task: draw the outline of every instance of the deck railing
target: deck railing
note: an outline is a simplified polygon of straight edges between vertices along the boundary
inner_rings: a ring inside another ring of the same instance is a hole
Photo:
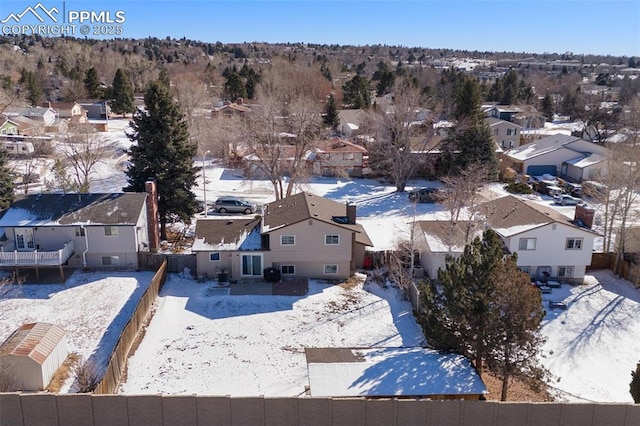
[[[22,251],[0,252],[0,266],[55,266],[64,264],[74,252],[74,248],[73,241],[69,241],[64,244],[63,248],[53,251],[41,251],[37,250],[31,251]]]

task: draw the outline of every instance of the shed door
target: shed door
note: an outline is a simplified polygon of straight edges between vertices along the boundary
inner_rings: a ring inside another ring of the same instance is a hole
[[[33,230],[32,228],[16,228],[15,231],[16,249],[22,251],[27,251],[34,250],[35,246]]]

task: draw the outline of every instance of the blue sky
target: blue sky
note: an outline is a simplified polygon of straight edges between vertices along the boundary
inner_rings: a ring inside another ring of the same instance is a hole
[[[305,0],[272,1],[160,0],[99,1],[95,0],[65,0],[65,11],[125,11],[126,20],[122,25],[123,37],[142,38],[148,36],[186,38],[212,42],[243,42],[247,41],[332,43],[343,44],[379,44],[491,51],[582,53],[640,56],[640,0],[492,0],[407,0],[331,1]],[[0,21],[12,13],[20,13],[28,6],[35,6],[39,1],[0,0]],[[62,8],[63,0],[40,0],[44,6]]]

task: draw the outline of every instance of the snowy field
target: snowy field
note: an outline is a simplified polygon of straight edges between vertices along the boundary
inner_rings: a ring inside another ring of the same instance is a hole
[[[51,323],[61,327],[66,333],[68,351],[77,353],[85,360],[90,360],[103,370],[122,330],[131,316],[140,298],[148,286],[154,274],[153,272],[77,272],[69,277],[64,285],[22,285],[8,297],[0,298],[0,342],[4,341],[14,330],[26,323],[39,322]],[[65,392],[69,390],[74,380],[71,376],[61,391]]]
[[[412,305],[402,300],[394,287],[385,289],[374,283],[363,286],[331,285],[317,281],[310,281],[308,294],[304,296],[222,296],[212,283],[200,284],[179,275],[171,275],[161,293],[156,313],[146,332],[144,339],[129,362],[126,382],[121,385],[121,392],[131,394],[185,394],[251,396],[301,396],[309,383],[304,347],[408,347],[424,345],[424,337],[412,314]]]

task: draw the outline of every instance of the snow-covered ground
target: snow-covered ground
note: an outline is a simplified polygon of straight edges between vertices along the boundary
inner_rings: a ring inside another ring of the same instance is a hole
[[[75,352],[85,360],[90,360],[103,370],[122,330],[131,316],[140,298],[148,286],[154,274],[153,272],[76,272],[68,278],[64,285],[22,285],[0,300],[0,342],[4,341],[11,333],[24,324],[35,322],[51,323],[59,326],[66,331],[67,347],[70,352]],[[61,392],[68,391],[73,382],[73,377],[69,377]]]
[[[225,291],[210,283],[203,284],[172,274],[162,290],[155,316],[146,331],[144,339],[129,362],[126,382],[121,385],[121,392],[135,394],[144,393],[225,395],[238,396],[298,396],[304,394],[308,381],[304,347],[410,347],[424,344],[424,337],[412,314],[412,305],[401,299],[396,288],[383,288],[376,284],[354,286],[332,285],[318,281],[310,281],[308,294],[304,296],[235,296],[219,294]]]

